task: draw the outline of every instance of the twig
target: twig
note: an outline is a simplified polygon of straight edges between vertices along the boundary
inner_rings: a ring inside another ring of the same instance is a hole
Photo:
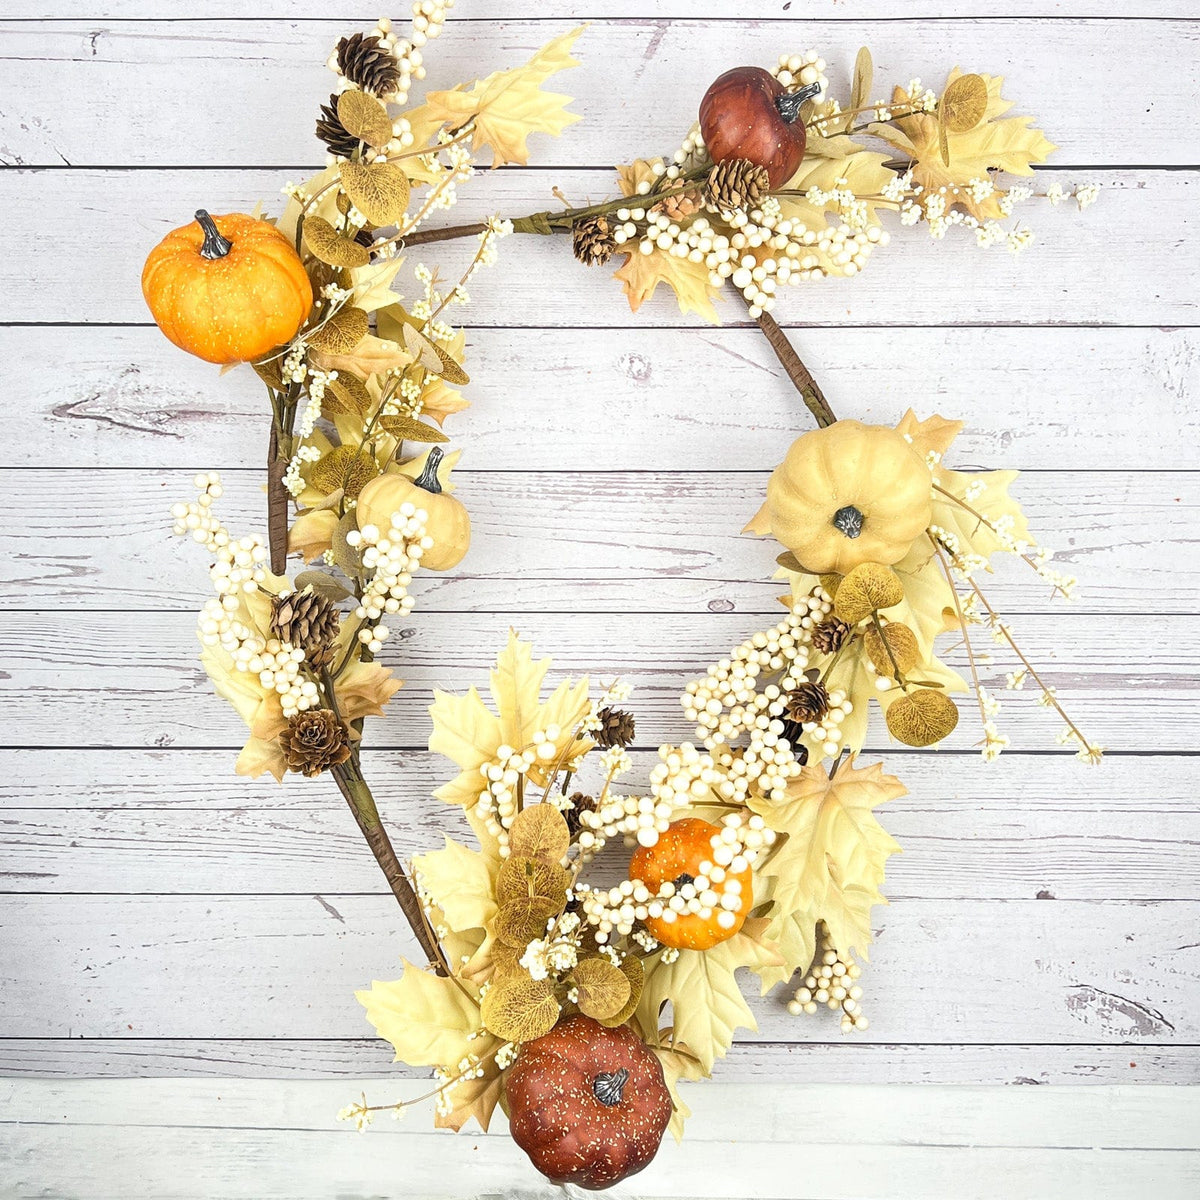
[[[270,434],[267,468],[267,513],[268,541],[272,574],[281,575],[285,573],[288,543],[288,494],[284,482],[288,462],[281,456],[278,425],[273,419]]]
[[[763,311],[755,319],[788,377],[799,392],[806,406],[820,427],[832,425],[837,419],[815,379],[781,328],[769,313]]]

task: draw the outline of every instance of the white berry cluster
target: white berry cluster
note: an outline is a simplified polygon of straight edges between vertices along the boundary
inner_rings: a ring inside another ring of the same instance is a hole
[[[395,104],[405,104],[413,79],[422,80],[426,75],[421,48],[441,33],[449,9],[453,7],[454,0],[414,0],[412,7],[412,29],[407,39],[402,40],[393,30],[390,19],[381,18],[372,32],[378,38],[381,45],[395,57],[400,71],[400,77],[396,90],[379,98]],[[326,64],[337,74],[341,75],[335,51]]]
[[[534,733],[528,746],[519,750],[505,744],[500,745],[491,757],[478,768],[483,784],[473,811],[475,816],[484,823],[489,833],[499,841],[501,857],[507,857],[510,852],[508,831],[518,811],[517,794],[521,780],[537,767],[551,768],[562,752],[559,744],[563,737],[563,730],[555,723]]]
[[[362,566],[369,576],[355,616],[360,623],[357,639],[373,653],[378,653],[389,631],[381,619],[385,614],[406,616],[416,603],[407,590],[423,553],[433,545],[433,540],[424,532],[428,513],[407,502],[391,518],[390,528],[385,532],[370,524],[347,533],[347,544],[360,550]]]
[[[841,1009],[841,1028],[843,1033],[866,1030],[870,1024],[861,1009],[862,988],[857,982],[862,970],[849,954],[841,955],[833,945],[826,927],[823,923],[818,925],[818,943],[816,956],[808,974],[786,1007],[791,1015],[815,1014],[821,1004],[835,1011]]]
[[[828,80],[824,73],[827,66],[826,61],[814,50],[810,49],[802,54],[781,54],[773,74],[785,88],[819,83],[821,90],[815,99],[819,102],[828,90]]]
[[[711,838],[712,858],[700,863],[698,876],[678,886],[672,881],[664,882],[653,894],[642,881],[627,879],[609,890],[593,890],[585,883],[577,883],[574,890],[586,920],[595,927],[595,939],[603,945],[614,935],[629,936],[636,922],[651,918],[670,923],[685,915],[695,915],[706,921],[715,917],[720,927],[733,929],[742,900],[742,882],[736,876],[751,870],[760,857],[774,842],[776,836],[757,815],[730,813],[723,817],[719,831]]]

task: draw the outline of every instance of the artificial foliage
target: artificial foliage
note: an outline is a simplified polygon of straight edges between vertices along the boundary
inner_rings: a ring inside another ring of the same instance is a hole
[[[327,777],[337,786],[410,925],[401,973],[358,990],[367,1021],[408,1067],[429,1071],[437,1125],[487,1128],[501,1106],[534,1165],[554,1180],[603,1188],[648,1164],[666,1127],[679,1137],[688,1111],[678,1084],[706,1077],[756,1019],[746,995],[759,990],[795,1016],[833,1009],[845,1033],[868,1028],[861,981],[889,860],[900,848],[884,825],[906,788],[879,763],[860,761],[871,722],[908,747],[936,746],[960,724],[960,705],[976,706],[985,761],[1004,750],[997,699],[979,682],[980,633],[1015,656],[1009,687],[1035,686],[1079,758],[1097,762],[1102,751],[1070,720],[979,582],[1003,557],[1021,559],[1064,598],[1075,582],[1052,568],[1009,490],[1016,473],[953,468],[957,421],[909,412],[894,429],[841,419],[770,313],[782,288],[857,274],[895,233],[920,224],[931,237],[1023,249],[1032,235],[1011,214],[1033,192],[1017,182],[1054,149],[1028,117],[1012,116],[998,77],[952,70],[940,92],[915,81],[879,92],[868,51],[857,54],[845,102],[836,99],[819,54],[782,54],[773,68],[733,67],[710,86],[695,80],[698,121],[671,155],[637,158],[617,168],[617,195],[598,203],[456,226],[433,223],[482,165],[525,164],[544,135],[561,135],[577,118],[557,86],[581,29],[557,36],[524,64],[409,101],[448,3],[419,0],[407,38],[386,23],[341,39],[328,60],[338,82],[327,103],[313,98],[325,167],[287,192],[280,214],[199,215],[151,252],[142,281],[153,316],[176,345],[216,363],[248,363],[266,388],[267,537],[234,534],[218,518],[219,478],[198,475],[196,499],[174,507],[175,530],[205,548],[214,592],[198,619],[202,665],[248,728],[235,770],[244,775]],[[434,694],[428,747],[446,759],[444,845],[408,859],[389,841],[359,749],[401,685],[387,637],[420,597],[422,572],[454,569],[470,551],[471,517],[454,493],[453,417],[467,405],[466,337],[452,322],[476,276],[511,234],[564,238],[585,268],[611,265],[633,311],[665,285],[681,307],[716,321],[721,300],[759,325],[817,426],[779,449],[760,512],[741,515],[749,532],[778,542],[780,620],[749,635],[682,688],[680,740],[662,747],[647,780],[630,778],[638,722],[617,662],[596,665],[613,684],[552,678],[551,663],[513,632],[482,689]],[[477,247],[465,274],[445,280],[420,247],[470,237]],[[380,1109],[402,1113],[418,1099],[372,1105],[364,1099],[343,1112],[364,1129]],[[943,661],[955,645],[965,650],[969,680]],[[1074,193],[1081,208],[1096,197],[1086,184]]]

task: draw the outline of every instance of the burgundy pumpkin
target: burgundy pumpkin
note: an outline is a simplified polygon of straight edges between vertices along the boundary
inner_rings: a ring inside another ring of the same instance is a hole
[[[813,83],[790,92],[766,70],[756,67],[737,67],[719,76],[706,92],[699,109],[700,132],[713,162],[718,163],[734,159],[745,159],[768,170],[771,189],[780,188],[795,174],[802,161],[806,146],[806,127],[798,118],[802,104],[820,91],[820,85]]]
[[[590,1190],[604,1189],[643,1169],[654,1158],[672,1113],[671,1099],[658,1058],[627,1025],[607,1029],[592,1018],[579,1014],[562,1019],[548,1034],[522,1045],[506,1080],[511,1134],[538,1170],[556,1184],[572,1184]]]

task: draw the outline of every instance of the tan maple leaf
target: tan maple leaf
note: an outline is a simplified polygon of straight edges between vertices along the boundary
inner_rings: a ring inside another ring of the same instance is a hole
[[[641,185],[645,184],[652,188],[660,180],[660,173],[654,168],[665,166],[662,157],[652,159],[636,159],[632,163],[618,165],[616,169],[619,189],[624,196],[631,197],[638,195]]]
[[[705,1074],[710,1074],[716,1058],[724,1055],[732,1043],[735,1030],[740,1027],[757,1030],[757,1023],[743,996],[734,973],[743,966],[757,971],[780,965],[783,957],[766,936],[767,920],[750,917],[737,935],[706,951],[681,950],[674,962],[664,963],[660,958],[649,968],[636,1015],[642,1029],[656,1029],[665,1003],[671,1002],[674,1033],[697,1058]]]
[[[394,675],[390,669],[376,662],[365,663],[360,660],[350,664],[336,680],[335,688],[341,715],[344,721],[349,723],[363,717],[384,715],[384,706],[403,685],[403,681]]]
[[[785,834],[759,872],[770,881],[770,896],[775,902],[773,926],[790,914],[804,921],[824,920],[836,947],[843,952],[855,951],[865,958],[871,937],[870,912],[873,905],[887,902],[880,891],[887,858],[901,848],[879,823],[873,811],[877,805],[907,793],[897,778],[884,774],[880,763],[859,769],[852,754],[830,777],[820,766],[806,766],[789,784],[783,801],[754,796],[748,803],[777,834]],[[812,958],[788,963],[793,970],[807,968]],[[789,941],[793,953],[805,948],[801,938]]]
[[[682,1142],[685,1121],[691,1114],[691,1110],[681,1097],[678,1087],[680,1081],[698,1081],[708,1076],[700,1061],[682,1041],[675,1041],[671,1027],[659,1031],[657,1044],[651,1047],[663,1068],[664,1078],[672,1099],[672,1114],[668,1127],[677,1142]]]
[[[996,219],[1004,215],[1000,202],[1005,193],[999,189],[981,200],[974,199],[965,189],[972,180],[985,180],[992,169],[1025,176],[1033,174],[1033,164],[1044,162],[1056,148],[1038,128],[1031,126],[1032,117],[1002,117],[1013,105],[1000,94],[1004,77],[981,75],[987,88],[987,105],[978,125],[964,132],[947,131],[945,136],[949,162],[943,159],[941,131],[936,113],[920,113],[870,125],[868,132],[889,143],[913,162],[913,181],[931,195],[945,188],[947,208],[955,204],[981,220]],[[897,107],[907,107],[910,102],[907,92],[897,86],[893,99]],[[957,67],[948,76],[947,87],[964,73]]]
[[[570,48],[583,30],[582,26],[547,43],[524,66],[494,73],[465,90],[465,85],[446,91],[429,93],[416,119],[423,130],[430,119],[456,130],[473,121],[473,148],[491,148],[494,167],[507,163],[528,164],[529,152],[526,140],[529,134],[539,132],[557,135],[581,117],[565,109],[572,97],[543,91],[541,85],[556,72],[578,65],[578,61],[570,56]]]
[[[446,836],[444,849],[413,857],[413,862],[422,890],[440,909],[448,928],[458,931],[486,928],[496,913],[495,876],[500,860],[470,849]]]
[[[719,318],[712,302],[721,292],[711,284],[708,267],[702,262],[695,263],[686,258],[674,256],[656,247],[650,254],[643,254],[635,247],[627,256],[624,264],[615,273],[615,277],[622,282],[631,310],[636,312],[644,301],[652,297],[661,282],[674,290],[681,313],[694,311],[711,323],[719,324]]]

